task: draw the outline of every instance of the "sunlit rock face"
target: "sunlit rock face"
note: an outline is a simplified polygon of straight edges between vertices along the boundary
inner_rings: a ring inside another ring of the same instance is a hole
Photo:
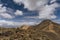
[[[32,26],[27,25],[23,25],[22,27],[21,25],[21,29],[26,30],[30,28]]]
[[[26,25],[22,25],[21,27],[17,28],[8,28],[10,29],[6,28],[3,28],[1,29],[2,31],[2,33],[0,33],[1,37],[0,35],[0,39],[5,39],[6,38],[10,40],[10,39],[14,40],[18,39],[16,40],[20,39],[18,40],[60,40],[60,24],[58,24],[54,22],[53,22],[50,20],[43,20],[42,22],[37,25],[32,26]],[[3,29],[5,30],[6,29],[8,31],[3,31]],[[2,34],[2,35],[1,36],[1,34]],[[1,31],[0,31],[0,32],[1,32]]]

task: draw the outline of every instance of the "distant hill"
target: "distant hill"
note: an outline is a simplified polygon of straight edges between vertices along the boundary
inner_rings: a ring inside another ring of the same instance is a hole
[[[50,21],[52,20],[46,19],[48,20],[43,20],[42,22],[37,25],[32,26],[26,25],[22,25],[21,27],[15,28],[0,28],[0,40],[5,40],[3,39],[8,40],[60,40],[60,24],[58,24],[54,22]]]

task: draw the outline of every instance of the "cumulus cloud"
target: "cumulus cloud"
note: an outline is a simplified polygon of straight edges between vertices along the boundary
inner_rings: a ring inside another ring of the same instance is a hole
[[[30,10],[36,10],[36,9],[41,7],[47,3],[49,1],[47,0],[12,0],[17,3],[23,3],[24,4],[24,8],[28,8]],[[18,2],[18,1],[19,1],[20,2]]]
[[[3,27],[11,28],[12,27],[19,27],[23,25],[37,25],[39,23],[35,22],[30,22],[32,21],[28,22],[27,21],[21,22],[16,22],[4,20],[0,20],[0,26]]]
[[[23,15],[23,12],[19,10],[16,10],[15,15]]]
[[[10,14],[6,13],[1,13],[0,15],[2,18],[6,18],[10,19],[13,18]]]
[[[8,21],[4,20],[0,20],[0,25],[6,24],[9,25],[14,25],[13,22]]]
[[[0,4],[0,18],[5,18],[12,19],[13,17],[13,16],[7,13],[7,7],[3,6],[3,4]]]
[[[56,17],[56,15],[54,13],[56,7],[57,9],[58,5],[56,2],[56,0],[51,0],[52,1],[49,0],[12,0],[18,4],[21,3],[19,4],[23,3],[24,4],[24,8],[26,8],[31,11],[38,11],[39,13],[39,18],[42,19],[47,19],[45,18],[50,19],[55,19]],[[48,2],[50,1],[50,5],[48,5]],[[18,1],[19,1],[19,2],[18,3]]]
[[[15,27],[20,25],[20,23],[18,22],[9,21],[5,20],[0,20],[0,26],[3,27]]]
[[[58,16],[54,15],[55,9],[57,6],[58,8],[58,4],[57,3],[53,3],[55,4],[47,5],[44,7],[42,9],[39,13],[41,13],[39,15],[41,16],[39,18],[51,19],[51,18],[54,19]]]

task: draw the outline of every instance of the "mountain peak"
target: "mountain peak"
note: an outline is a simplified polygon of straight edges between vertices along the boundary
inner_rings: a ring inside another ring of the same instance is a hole
[[[35,26],[36,27],[39,29],[41,29],[41,30],[46,28],[49,29],[51,24],[52,25],[53,25],[53,22],[51,20],[47,19],[45,20],[42,21],[42,22]],[[52,28],[53,26],[50,27]]]
[[[46,19],[41,22],[53,22],[49,19]]]
[[[46,25],[47,23],[47,25],[54,22],[50,21],[52,20],[47,19],[45,20],[44,20],[40,23],[37,25]]]

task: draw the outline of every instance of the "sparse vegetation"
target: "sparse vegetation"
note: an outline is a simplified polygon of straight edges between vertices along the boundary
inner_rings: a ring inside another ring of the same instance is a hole
[[[21,28],[0,28],[0,40],[60,40],[60,26],[58,24],[54,23],[52,21],[48,20],[43,21],[43,22],[33,27],[33,26],[31,26],[29,28],[25,30],[25,29],[22,29],[22,27]],[[53,26],[52,27],[50,27],[50,24],[53,24]],[[50,30],[52,30],[52,32]],[[23,26],[24,27],[24,26]],[[53,28],[52,28],[53,27]]]

